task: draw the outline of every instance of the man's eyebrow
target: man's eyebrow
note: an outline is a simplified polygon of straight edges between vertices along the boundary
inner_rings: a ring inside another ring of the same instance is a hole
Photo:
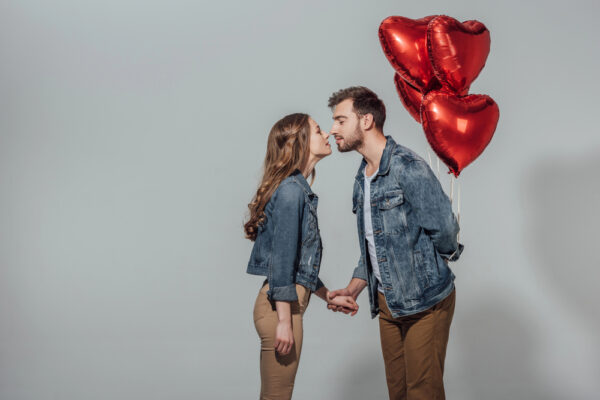
[[[341,115],[337,115],[339,116],[334,116],[333,119],[336,120],[342,119],[346,119],[348,117]]]

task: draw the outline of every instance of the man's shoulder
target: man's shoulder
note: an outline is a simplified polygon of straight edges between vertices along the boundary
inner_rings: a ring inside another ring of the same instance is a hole
[[[429,163],[414,151],[407,147],[397,144],[396,144],[391,156],[390,163],[390,168],[392,175],[402,180],[405,179],[427,179],[435,177],[430,167]]]
[[[405,146],[396,143],[392,151],[390,161],[392,167],[401,167],[416,161],[421,162],[425,162],[425,160],[413,150]]]

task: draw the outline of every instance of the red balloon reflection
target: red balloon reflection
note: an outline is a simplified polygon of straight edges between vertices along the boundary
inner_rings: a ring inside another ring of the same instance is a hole
[[[491,140],[496,128],[499,117],[499,108],[492,98],[486,95],[471,95],[463,97],[441,91],[432,91],[423,98],[421,109],[421,118],[426,137],[433,150],[457,178],[461,171],[482,153]]]

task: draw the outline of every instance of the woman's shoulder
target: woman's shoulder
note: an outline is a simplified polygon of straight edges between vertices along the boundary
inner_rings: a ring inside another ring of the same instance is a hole
[[[283,201],[297,201],[304,200],[305,195],[303,189],[299,183],[295,179],[293,175],[291,175],[284,179],[279,185],[275,191],[273,197]]]

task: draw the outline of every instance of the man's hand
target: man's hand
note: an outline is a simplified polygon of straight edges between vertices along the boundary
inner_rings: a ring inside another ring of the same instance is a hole
[[[335,290],[328,293],[328,309],[329,309],[335,312],[342,312],[346,314],[351,314],[353,317],[358,311],[358,306],[355,301],[354,297],[351,291],[347,287],[342,289]],[[352,299],[352,303],[357,307],[348,307],[346,302],[348,299]],[[339,301],[339,299],[343,299],[346,301]]]
[[[329,309],[335,312],[342,312],[348,314],[355,315],[358,310],[358,304],[355,310],[348,308],[343,305],[339,305],[334,303],[330,303],[329,300],[333,300],[339,296],[348,296],[355,300],[356,300],[359,295],[363,289],[367,286],[367,282],[365,280],[358,278],[353,278],[350,282],[346,288],[340,289],[334,291],[328,292],[328,309]]]
[[[337,294],[332,297],[330,292],[328,293],[327,300],[328,308],[334,311],[341,311],[352,316],[354,316],[358,311],[359,306],[357,304],[355,300],[352,296],[346,295]]]

